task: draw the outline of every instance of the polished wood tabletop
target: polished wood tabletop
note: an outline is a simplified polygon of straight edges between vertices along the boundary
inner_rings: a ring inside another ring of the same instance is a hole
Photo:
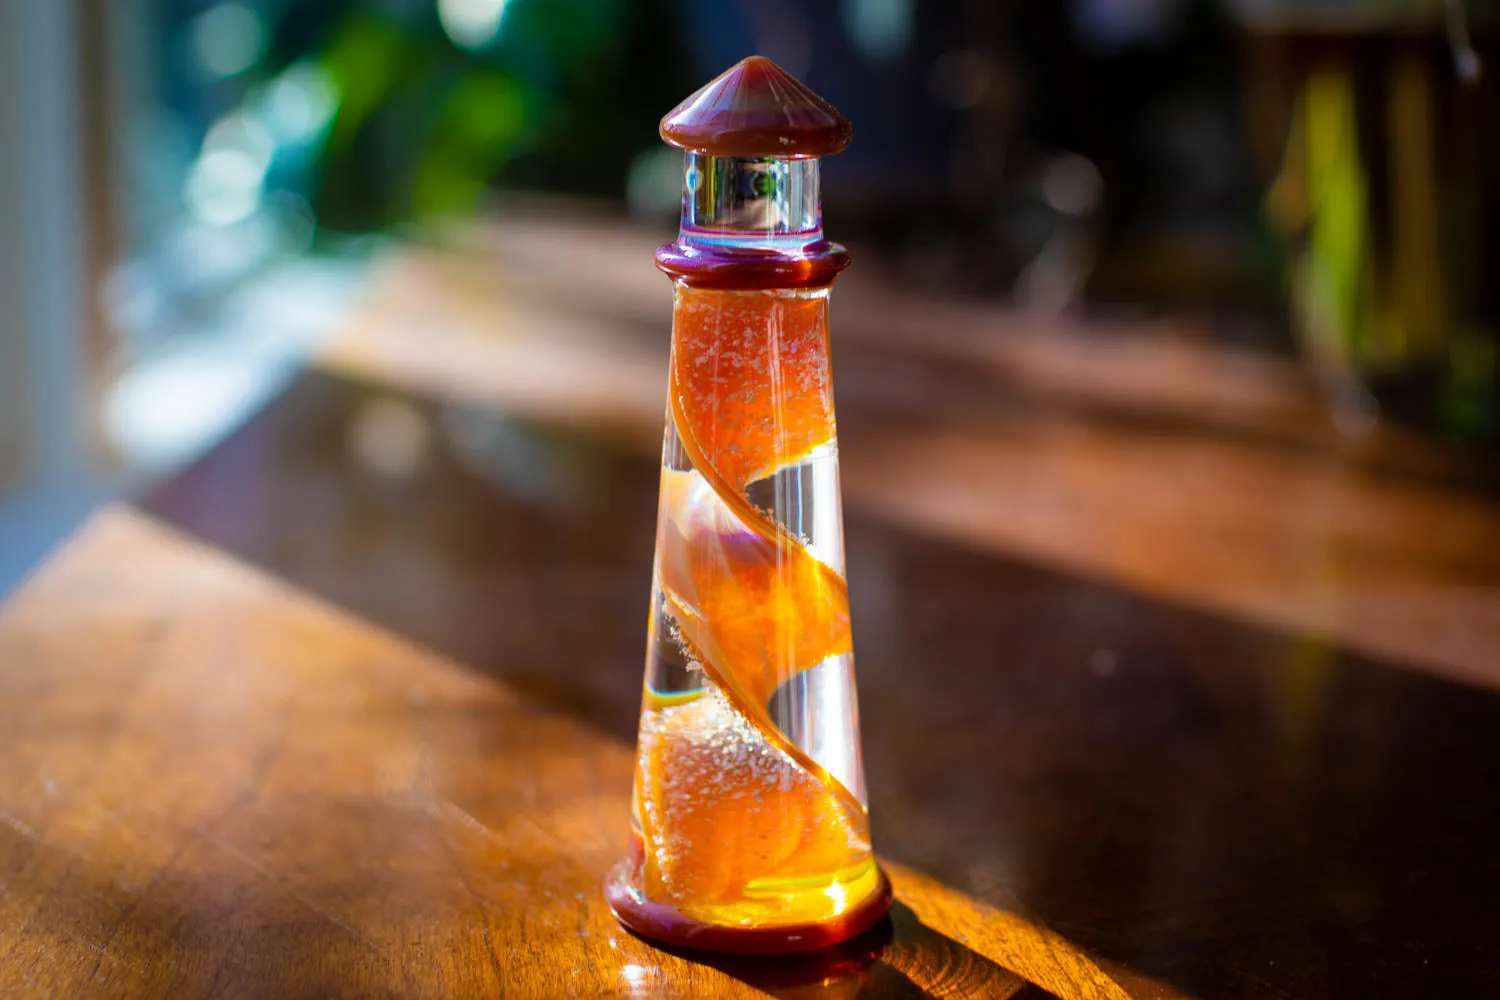
[[[890,924],[831,955],[741,960],[660,951],[617,927],[598,889],[624,845],[648,595],[664,373],[665,283],[625,266],[637,235],[595,233],[605,251],[588,292],[566,297],[526,269],[546,270],[547,234],[530,231],[517,258],[500,237],[462,256],[487,260],[500,279],[408,255],[393,263],[367,311],[274,404],[187,470],[95,518],[0,610],[0,928],[0,996],[1034,997],[1487,997],[1500,987],[1500,511],[1486,467],[1392,427],[1368,431],[1355,445],[1324,423],[1290,371],[1246,356],[1201,351],[1182,330],[1059,331],[989,309],[887,300],[876,282],[835,291],[834,338],[850,583],[873,832],[900,901]]]
[[[896,863],[889,868],[902,897],[890,925],[830,953],[796,960],[729,960],[666,953],[623,932],[601,901],[600,882],[624,845],[632,755],[629,743],[349,614],[123,507],[101,512],[0,615],[0,718],[5,766],[0,775],[0,992],[5,997],[146,997],[1043,996],[1110,997],[1175,995],[1124,969],[1111,974],[1062,937]]]

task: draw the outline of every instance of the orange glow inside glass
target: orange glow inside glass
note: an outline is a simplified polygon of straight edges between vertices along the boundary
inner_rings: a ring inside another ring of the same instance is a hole
[[[680,921],[718,928],[839,938],[839,927],[859,921],[887,890],[871,851],[860,750],[844,559],[827,323],[828,290],[705,291],[679,284],[676,292],[667,429],[663,457],[649,646],[634,792],[632,850],[617,876],[638,905],[668,909]]]
[[[686,150],[680,240],[658,250],[657,265],[676,279],[668,395],[644,694],[635,772],[631,840],[627,856],[606,881],[606,895],[620,921],[638,933],[677,945],[736,952],[809,951],[859,934],[885,916],[891,889],[871,850],[855,691],[828,337],[828,290],[849,256],[822,236],[818,158],[848,144],[850,125],[836,110],[768,60],[752,56],[712,81],[663,119],[662,137]]]

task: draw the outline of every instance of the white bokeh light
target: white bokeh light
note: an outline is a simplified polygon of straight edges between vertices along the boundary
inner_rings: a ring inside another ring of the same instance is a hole
[[[213,225],[228,225],[241,221],[254,213],[261,203],[264,179],[274,152],[274,144],[266,129],[255,120],[243,113],[232,113],[222,118],[209,129],[199,156],[190,169],[184,186],[183,197],[189,210],[199,221]]]
[[[194,56],[203,72],[212,79],[236,75],[250,68],[262,54],[266,43],[266,30],[257,13],[249,8],[238,3],[223,3],[209,9],[194,19],[190,27],[191,45]]]
[[[448,36],[459,47],[471,50],[481,48],[490,42],[498,35],[503,19],[508,0],[438,0],[437,5],[441,25]]]

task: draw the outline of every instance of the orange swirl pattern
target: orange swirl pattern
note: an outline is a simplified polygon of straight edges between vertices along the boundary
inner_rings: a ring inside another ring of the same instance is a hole
[[[664,471],[661,532],[658,542],[659,581],[678,630],[675,638],[703,668],[718,694],[658,712],[643,726],[636,781],[645,895],[690,911],[740,904],[748,887],[871,868],[866,809],[854,794],[781,731],[767,709],[776,688],[803,671],[852,649],[845,578],[751,501],[746,488],[835,440],[824,293],[713,291],[677,286],[669,396],[673,428],[698,477]]]

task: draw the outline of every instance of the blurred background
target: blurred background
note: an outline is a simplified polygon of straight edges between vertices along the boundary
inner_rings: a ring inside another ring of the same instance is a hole
[[[123,497],[152,517],[517,694],[524,711],[575,718],[623,752],[637,732],[663,426],[672,292],[652,253],[676,231],[683,160],[656,135],[661,115],[744,55],[766,54],[839,107],[854,124],[853,146],[823,164],[826,232],[854,253],[830,300],[840,472],[871,805],[881,854],[1196,996],[1495,996],[1500,677],[1500,0],[0,0],[0,599],[101,504]],[[368,700],[293,616],[250,592],[206,596],[169,539],[116,548],[120,519],[83,539],[43,600],[0,603],[23,718],[6,821],[19,863],[57,875],[80,909],[37,902],[31,931],[88,945],[81,969],[134,975],[132,952],[179,936],[197,963],[215,925],[234,938],[228,957],[327,971],[331,934],[400,932],[404,946],[450,959],[439,932],[473,943],[471,909],[445,931],[423,892],[395,923],[375,898],[429,869],[428,758],[478,762],[447,785],[477,830],[514,831],[505,810],[558,811],[532,856],[551,870],[496,899],[553,891],[595,804],[550,765],[507,793],[524,732],[467,695]],[[147,816],[188,800],[181,747],[216,774],[268,732],[263,796],[192,833],[256,871],[171,862],[148,880],[117,867],[149,836],[109,812],[93,830],[64,773]],[[341,741],[355,713],[393,736],[369,799],[311,730]],[[46,649],[119,682],[65,702]],[[301,883],[320,921],[276,902]],[[329,786],[282,779],[310,759]],[[963,972],[967,950],[947,941],[938,964]],[[300,680],[331,688],[301,704]],[[99,589],[138,580],[146,596]],[[376,686],[397,675],[371,658]]]
[[[1500,3],[1470,0],[316,0],[7,0],[0,10],[0,591],[10,587],[94,505],[190,463],[283,391],[308,363],[624,437],[658,435],[670,296],[649,255],[676,223],[681,158],[656,137],[658,117],[705,81],[748,53],[767,54],[838,106],[856,125],[852,149],[824,165],[827,231],[855,248],[857,264],[835,298],[835,343],[875,345],[840,387],[866,412],[928,416],[943,384],[912,358],[985,369],[978,397],[1068,405],[1097,425],[1149,426],[1161,420],[1428,480],[1489,487],[1500,428],[1500,103],[1495,97]],[[399,473],[429,429],[389,399],[362,418],[349,446],[375,468]],[[454,419],[442,432],[498,453],[495,428]]]

